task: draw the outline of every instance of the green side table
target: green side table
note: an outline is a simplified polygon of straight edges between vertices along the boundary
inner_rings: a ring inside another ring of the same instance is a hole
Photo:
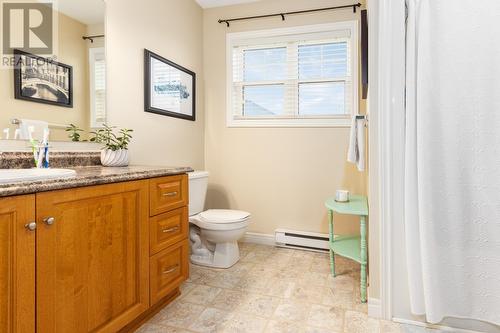
[[[331,271],[333,276],[336,276],[334,254],[340,255],[347,258],[355,261],[361,264],[361,302],[366,303],[367,283],[367,252],[366,229],[366,219],[368,215],[367,197],[359,195],[351,195],[349,202],[337,202],[334,198],[330,198],[325,201],[325,205],[328,210],[329,230],[330,256]],[[360,217],[360,236],[340,236],[334,237],[334,213],[355,215]]]

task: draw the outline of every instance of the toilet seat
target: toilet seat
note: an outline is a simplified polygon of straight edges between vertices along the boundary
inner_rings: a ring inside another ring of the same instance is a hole
[[[190,222],[194,224],[203,229],[214,230],[233,230],[248,227],[248,221],[250,217],[250,213],[243,211],[236,210],[214,209],[210,209],[190,217]]]
[[[250,216],[250,213],[243,211],[238,210],[216,209],[209,209],[199,214],[201,220],[205,222],[214,223],[230,223],[239,222],[244,220]]]

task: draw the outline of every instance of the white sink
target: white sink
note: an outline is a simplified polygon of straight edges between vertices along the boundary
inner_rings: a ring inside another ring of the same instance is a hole
[[[0,169],[0,184],[28,181],[47,180],[45,179],[63,178],[72,177],[76,175],[76,171],[69,169],[45,168],[34,168],[30,169]]]

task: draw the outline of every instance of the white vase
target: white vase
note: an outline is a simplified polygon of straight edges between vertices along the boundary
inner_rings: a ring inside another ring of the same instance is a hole
[[[128,166],[129,160],[128,154],[128,150],[124,149],[115,150],[115,151],[108,149],[104,149],[102,150],[101,151],[101,164],[104,166],[115,167]]]

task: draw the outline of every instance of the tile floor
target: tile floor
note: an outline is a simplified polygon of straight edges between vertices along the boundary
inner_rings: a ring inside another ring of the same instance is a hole
[[[413,327],[404,327],[391,322],[369,318],[367,314],[367,305],[359,302],[359,265],[340,257],[336,258],[338,276],[334,278],[330,275],[329,259],[328,254],[258,245],[246,243],[240,243],[241,261],[228,270],[212,269],[191,265],[190,278],[181,288],[181,296],[162,310],[139,329],[137,333],[238,332],[256,333],[260,332],[321,333],[340,332],[357,333],[370,332],[385,333],[408,332],[415,333],[428,331]]]

